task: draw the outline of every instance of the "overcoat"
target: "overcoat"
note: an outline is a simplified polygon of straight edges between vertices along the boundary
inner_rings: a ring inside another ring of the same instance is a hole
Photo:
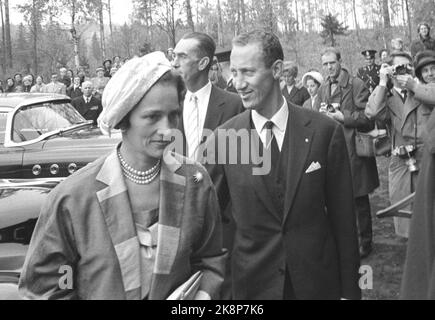
[[[379,185],[379,180],[375,157],[361,157],[356,154],[355,136],[357,131],[367,132],[374,129],[374,122],[369,120],[364,113],[369,95],[369,91],[362,80],[351,76],[346,69],[343,68],[338,79],[338,88],[331,96],[330,91],[329,78],[324,82],[319,89],[318,96],[319,96],[318,103],[330,103],[334,101],[339,101],[341,111],[344,115],[344,131],[351,167],[353,180],[354,196],[359,197],[367,195],[374,191]]]
[[[427,130],[428,134],[426,139],[420,176],[414,201],[406,259],[400,297],[402,299],[431,300],[435,300],[435,113],[433,113],[427,124]]]
[[[19,285],[19,291],[25,298],[54,299],[141,299],[139,240],[137,236],[128,194],[116,150],[82,169],[62,183],[51,192],[42,210],[29,247]],[[205,272],[199,287],[214,299],[218,298],[224,272],[225,254],[222,250],[221,225],[215,189],[204,167],[175,155],[162,162],[160,177],[159,217],[157,232],[152,236],[157,238],[157,251],[148,299],[166,299],[172,291],[188,279],[190,275],[199,270]],[[73,282],[71,288],[60,288],[61,278],[69,268],[73,273]],[[202,176],[201,180],[194,178],[199,172]]]

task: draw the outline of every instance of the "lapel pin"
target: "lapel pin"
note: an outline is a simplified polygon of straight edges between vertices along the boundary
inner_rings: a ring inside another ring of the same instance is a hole
[[[309,139],[307,137],[305,140],[306,143],[309,143]]]
[[[194,175],[194,179],[195,183],[198,183],[202,181],[203,179],[203,175],[202,173],[198,171],[198,173],[197,171]]]

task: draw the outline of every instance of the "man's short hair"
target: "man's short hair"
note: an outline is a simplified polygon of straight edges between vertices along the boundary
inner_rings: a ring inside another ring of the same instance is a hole
[[[82,84],[82,88],[83,88],[88,85],[90,85],[93,89],[93,85],[91,81],[84,81]]]
[[[330,53],[335,55],[337,59],[337,61],[340,61],[341,59],[341,53],[337,48],[333,47],[328,47],[324,49],[323,49],[321,53],[321,55],[322,57],[327,54],[331,54]]]
[[[67,69],[68,68],[62,67],[58,69],[60,70],[58,71],[65,71],[66,73]]]
[[[282,47],[278,37],[272,33],[260,30],[256,30],[241,34],[234,38],[232,42],[233,46],[245,46],[249,44],[258,43],[263,51],[263,55],[265,66],[269,68],[278,60],[284,60],[284,55]]]
[[[408,59],[411,64],[413,60],[410,54],[404,51],[400,51],[396,50],[391,53],[389,59],[388,64],[393,65],[393,62],[394,58],[398,57],[402,57]]]
[[[214,55],[215,55],[216,47],[215,41],[208,35],[204,33],[197,32],[193,32],[185,35],[184,35],[182,39],[185,40],[190,39],[194,39],[198,41],[197,52],[197,54],[200,58],[207,57],[209,58],[209,63],[206,68],[206,71],[210,71],[209,70],[212,64]]]
[[[295,62],[289,61],[285,61],[284,64],[283,71],[287,71],[296,78],[298,74],[298,67]]]

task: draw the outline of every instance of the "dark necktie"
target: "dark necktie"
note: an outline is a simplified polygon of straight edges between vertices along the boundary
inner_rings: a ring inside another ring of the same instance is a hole
[[[403,90],[401,91],[402,95],[402,99],[403,103],[405,103],[407,99],[407,90]]]
[[[267,136],[270,137],[270,141],[266,141],[266,148],[268,145],[271,152],[271,158],[272,164],[275,164],[279,158],[280,152],[278,146],[277,140],[273,133],[272,128],[274,127],[274,123],[271,121],[267,121],[264,127],[268,130],[269,130],[270,134],[270,135]]]

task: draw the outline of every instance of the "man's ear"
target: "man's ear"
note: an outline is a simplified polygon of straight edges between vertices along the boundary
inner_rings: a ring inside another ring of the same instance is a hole
[[[208,57],[204,57],[200,60],[199,65],[199,70],[201,71],[205,70],[210,63],[210,58]]]
[[[283,61],[281,60],[276,60],[273,64],[271,68],[272,70],[273,76],[275,80],[280,80],[281,76],[282,78],[283,70]]]

